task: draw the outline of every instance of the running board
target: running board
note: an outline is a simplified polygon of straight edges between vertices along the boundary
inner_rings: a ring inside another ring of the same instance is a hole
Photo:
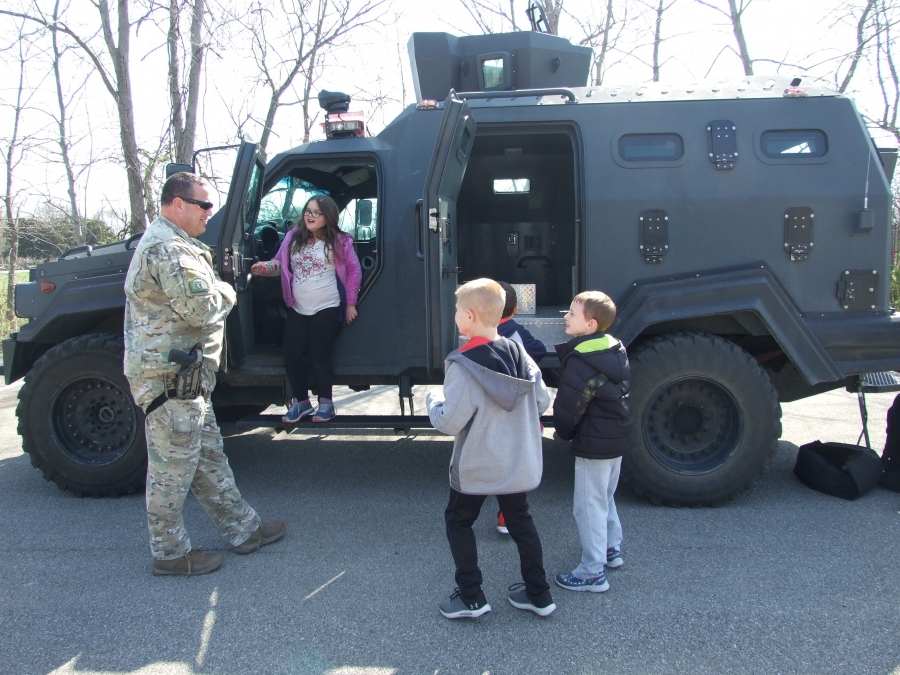
[[[326,423],[313,423],[308,417],[296,424],[287,424],[283,422],[280,414],[247,415],[236,422],[237,429],[247,429],[265,427],[281,430],[299,429],[306,433],[320,434],[349,429],[390,429],[400,432],[408,432],[414,429],[433,429],[429,416],[374,415],[339,415]],[[541,417],[541,422],[544,427],[553,427],[553,421],[552,416]]]

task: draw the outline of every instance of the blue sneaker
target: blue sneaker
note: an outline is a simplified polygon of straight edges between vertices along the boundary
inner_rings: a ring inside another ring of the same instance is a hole
[[[301,402],[294,398],[293,398],[287,412],[282,418],[283,423],[293,424],[298,422],[303,418],[312,414],[313,412],[313,407],[308,399],[305,401]]]
[[[606,553],[607,557],[606,567],[611,568],[616,568],[621,567],[624,563],[620,549],[616,548],[608,548]]]
[[[325,423],[331,421],[336,415],[336,410],[333,402],[320,402],[318,407],[312,419],[312,422],[317,423]]]
[[[568,590],[577,591],[600,592],[604,592],[608,590],[610,586],[606,578],[605,572],[601,571],[598,576],[587,579],[581,579],[571,574],[562,574],[556,575],[555,580],[557,585]]]

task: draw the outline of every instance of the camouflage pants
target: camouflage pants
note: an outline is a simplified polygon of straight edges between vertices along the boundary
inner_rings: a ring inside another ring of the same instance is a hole
[[[145,425],[148,448],[148,470],[146,488],[146,499],[152,556],[156,559],[171,559],[183,556],[191,549],[191,543],[183,522],[183,505],[189,489],[193,492],[203,507],[232,546],[239,545],[249,537],[261,523],[256,511],[242,498],[236,486],[233,474],[223,450],[223,440],[208,397],[202,396],[192,400],[169,400],[147,417]]]

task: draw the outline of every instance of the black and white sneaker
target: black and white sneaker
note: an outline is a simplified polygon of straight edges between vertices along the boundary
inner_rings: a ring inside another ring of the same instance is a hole
[[[467,600],[462,596],[459,588],[455,588],[449,598],[441,602],[439,606],[439,610],[442,615],[448,619],[471,618],[476,618],[491,611],[491,607],[487,602],[483,592],[479,591],[478,597],[473,600]]]
[[[556,606],[550,598],[546,604],[538,605],[527,596],[524,583],[520,582],[509,586],[509,592],[508,599],[511,605],[519,609],[530,611],[542,617],[548,616],[556,610]]]

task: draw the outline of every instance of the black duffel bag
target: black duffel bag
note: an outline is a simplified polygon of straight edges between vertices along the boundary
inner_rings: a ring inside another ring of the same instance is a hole
[[[883,472],[881,458],[872,450],[861,446],[841,443],[816,441],[800,447],[794,469],[795,475],[806,485],[812,489],[827,494],[849,500],[853,500],[869,491],[877,485]]]

